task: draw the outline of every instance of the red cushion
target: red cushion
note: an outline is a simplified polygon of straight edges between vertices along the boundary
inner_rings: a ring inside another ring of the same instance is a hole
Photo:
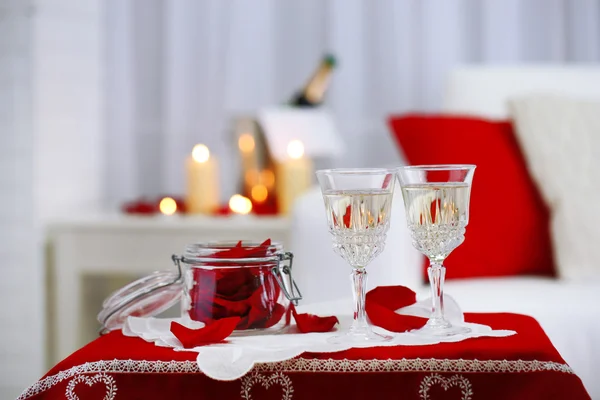
[[[525,275],[554,275],[554,266],[549,227],[549,212],[529,174],[511,124],[507,122],[495,122],[465,117],[410,115],[401,117],[392,117],[389,122],[397,141],[410,164],[477,164],[472,187],[469,224],[466,229],[466,241],[453,252],[446,261],[448,279],[459,278]]]

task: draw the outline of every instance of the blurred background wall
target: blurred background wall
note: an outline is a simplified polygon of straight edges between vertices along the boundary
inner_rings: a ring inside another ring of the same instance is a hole
[[[43,248],[46,223],[62,214],[115,208],[124,201],[142,195],[182,192],[183,188],[182,160],[196,142],[205,142],[220,159],[224,199],[234,193],[238,178],[236,154],[230,126],[234,116],[251,114],[261,106],[284,103],[303,84],[325,51],[333,52],[339,61],[326,105],[332,109],[347,146],[347,153],[332,164],[357,167],[399,163],[399,157],[386,130],[385,117],[391,113],[438,110],[446,73],[455,65],[467,63],[502,64],[587,62],[600,61],[600,0],[300,0],[288,1],[266,0],[0,0],[0,274],[0,398],[12,398],[41,375],[44,368]]]
[[[0,0],[0,275],[0,399],[13,399],[44,372],[45,307],[44,300],[44,257],[45,229],[47,222],[66,212],[87,212],[101,208],[103,203],[102,182],[105,153],[102,149],[104,130],[103,100],[105,11],[101,1],[64,1]]]
[[[360,166],[398,162],[385,125],[385,117],[394,112],[437,110],[440,103],[443,80],[450,67],[464,63],[510,64],[516,63],[594,61],[600,57],[600,5],[599,1],[529,0],[462,0],[440,1],[398,0],[372,1],[355,0],[321,1],[174,1],[150,0],[141,2],[114,0],[106,3],[107,40],[106,45],[107,132],[106,141],[106,201],[116,204],[133,195],[181,192],[183,185],[180,161],[199,140],[225,158],[232,158],[235,150],[228,134],[233,116],[251,113],[260,106],[285,102],[305,81],[324,52],[332,51],[340,61],[326,103],[334,112],[347,144],[347,154],[337,164]],[[235,163],[223,167],[225,198],[234,193],[237,169]]]

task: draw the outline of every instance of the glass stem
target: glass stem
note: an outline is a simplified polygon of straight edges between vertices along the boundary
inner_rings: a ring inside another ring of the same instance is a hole
[[[444,314],[444,305],[443,290],[445,275],[445,268],[440,261],[431,261],[431,263],[427,270],[430,282],[432,294],[432,313],[428,325],[448,325],[448,323],[445,319]]]
[[[354,320],[351,328],[351,332],[358,333],[366,333],[369,329],[366,317],[365,305],[365,301],[367,278],[367,273],[365,268],[355,268],[352,274],[354,307]]]

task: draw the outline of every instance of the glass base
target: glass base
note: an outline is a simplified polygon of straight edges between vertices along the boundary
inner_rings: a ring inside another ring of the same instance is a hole
[[[351,345],[354,347],[371,346],[375,343],[382,342],[388,342],[394,338],[391,336],[379,334],[374,332],[369,328],[364,330],[356,331],[351,330],[345,333],[329,338],[327,342],[331,344],[336,344]]]
[[[450,322],[443,320],[442,321],[430,319],[425,326],[419,329],[413,330],[409,332],[419,335],[426,336],[437,336],[448,337],[461,334],[466,334],[472,331],[470,328],[462,326],[453,326]]]

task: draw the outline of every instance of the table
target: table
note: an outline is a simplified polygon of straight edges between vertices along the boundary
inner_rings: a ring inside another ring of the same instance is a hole
[[[466,321],[487,324],[496,329],[515,329],[519,334],[510,337],[470,339],[459,343],[447,343],[429,346],[405,346],[359,349],[324,354],[306,353],[295,359],[280,362],[257,364],[251,372],[238,380],[225,382],[212,380],[201,373],[195,361],[195,353],[157,347],[138,338],[125,337],[117,330],[94,341],[51,369],[46,376],[25,391],[18,400],[61,399],[172,399],[258,399],[313,400],[339,398],[348,399],[454,399],[471,400],[486,399],[590,399],[581,382],[559,355],[539,325],[533,318],[517,314],[465,314]]]
[[[64,358],[79,347],[96,337],[96,326],[84,327],[82,321],[84,317],[94,316],[100,311],[102,298],[109,295],[116,287],[106,288],[104,293],[95,293],[101,300],[90,309],[82,309],[83,299],[82,278],[87,275],[123,275],[131,279],[156,271],[172,268],[170,256],[175,253],[180,254],[186,244],[211,240],[237,240],[244,239],[261,241],[268,237],[289,245],[289,219],[284,217],[233,216],[229,217],[185,216],[150,216],[96,215],[60,221],[50,225],[48,236],[49,250],[47,259],[48,283],[47,293],[48,315],[48,351],[47,358],[49,366]]]

